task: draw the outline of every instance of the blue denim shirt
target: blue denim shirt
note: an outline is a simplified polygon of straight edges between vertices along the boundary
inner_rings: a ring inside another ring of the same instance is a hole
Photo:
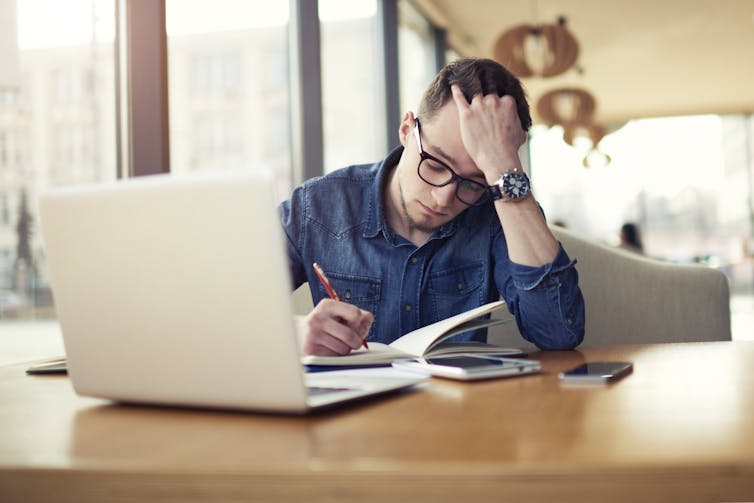
[[[388,343],[415,329],[497,299],[502,295],[524,338],[543,349],[570,349],[582,342],[584,330],[584,303],[574,265],[561,246],[554,261],[541,267],[531,267],[515,264],[509,260],[504,232],[492,204],[469,208],[436,231],[420,248],[393,232],[387,224],[382,198],[388,172],[396,165],[402,152],[401,146],[379,163],[348,167],[308,181],[294,190],[290,199],[280,205],[282,221],[287,238],[287,251],[294,289],[308,281],[314,305],[328,296],[312,269],[313,262],[319,262],[342,299],[373,313],[375,320],[367,340]],[[457,335],[455,340],[486,340],[486,330]]]

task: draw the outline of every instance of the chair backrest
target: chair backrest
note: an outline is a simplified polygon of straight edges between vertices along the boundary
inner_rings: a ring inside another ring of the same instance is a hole
[[[292,295],[293,299],[294,313],[297,315],[304,315],[309,313],[313,309],[313,305],[308,283],[304,283],[294,291]]]
[[[552,230],[571,258],[577,259],[576,267],[586,307],[586,328],[583,346],[600,346],[618,344],[731,340],[731,334],[728,280],[722,272],[700,265],[681,265],[657,260],[587,240],[563,228],[553,226]],[[520,338],[512,322],[490,336],[490,341],[510,345]]]
[[[731,340],[731,333],[728,280],[722,272],[700,265],[682,265],[660,261],[587,240],[563,228],[553,226],[552,230],[571,258],[577,259],[576,267],[586,306],[586,327],[583,347],[617,344]],[[521,337],[513,322],[490,329],[489,342],[512,347],[530,347]],[[311,311],[311,299],[306,283],[294,293],[294,302],[297,314]]]

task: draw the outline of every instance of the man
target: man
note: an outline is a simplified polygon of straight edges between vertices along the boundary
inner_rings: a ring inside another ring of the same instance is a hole
[[[398,130],[401,145],[384,160],[372,165],[352,166],[309,181],[300,186],[281,207],[294,289],[308,280],[315,308],[306,318],[306,332],[302,343],[305,354],[340,355],[362,346],[363,340],[389,343],[409,331],[502,297],[514,316],[523,337],[544,349],[570,349],[582,342],[584,327],[584,305],[573,263],[552,234],[530,189],[518,153],[531,123],[526,97],[518,79],[494,61],[483,59],[461,59],[444,67],[424,94],[417,114],[406,112]],[[343,302],[330,299],[311,266],[315,261],[323,268]],[[482,331],[458,337],[485,341],[486,332]]]

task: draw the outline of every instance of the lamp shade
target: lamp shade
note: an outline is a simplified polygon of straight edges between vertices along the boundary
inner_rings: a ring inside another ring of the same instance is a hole
[[[494,49],[494,56],[497,61],[508,68],[511,72],[520,77],[529,77],[533,76],[552,77],[563,73],[573,66],[578,57],[579,51],[578,43],[565,25],[565,21],[562,17],[557,23],[536,25],[528,24],[518,25],[506,31],[497,39]]]
[[[585,138],[589,140],[591,144],[590,148],[596,149],[600,141],[606,135],[606,130],[604,126],[594,123],[588,124],[570,124],[565,126],[563,137],[564,141],[573,147],[577,138]]]
[[[548,92],[541,96],[537,103],[537,112],[541,120],[551,126],[557,124],[564,126],[576,124],[581,125],[590,124],[596,108],[596,101],[588,91],[576,88],[560,88]]]

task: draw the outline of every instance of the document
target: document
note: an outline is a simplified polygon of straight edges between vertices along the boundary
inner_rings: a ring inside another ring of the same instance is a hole
[[[306,365],[339,366],[350,366],[388,364],[397,359],[436,356],[442,354],[475,353],[491,353],[510,356],[522,354],[521,350],[477,342],[443,342],[450,338],[463,332],[501,324],[507,320],[497,319],[476,319],[480,317],[502,308],[506,303],[502,300],[492,302],[415,330],[404,335],[390,344],[385,344],[369,341],[369,349],[360,348],[344,356],[314,356],[310,355],[302,357],[302,363]]]

